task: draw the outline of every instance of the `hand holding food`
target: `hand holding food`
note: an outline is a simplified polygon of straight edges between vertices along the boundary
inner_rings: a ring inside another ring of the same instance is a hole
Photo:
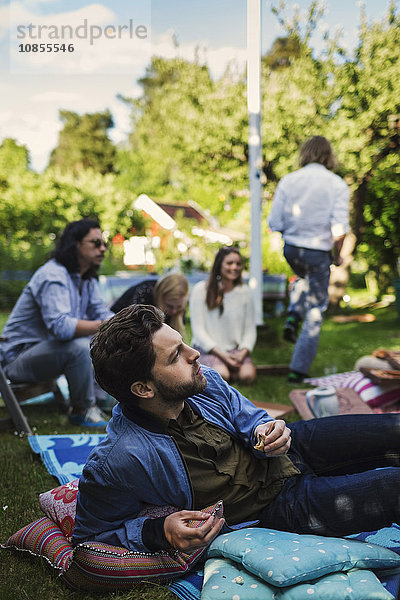
[[[283,420],[277,419],[257,426],[254,433],[255,434],[256,444],[254,448],[259,451],[263,452],[269,456],[279,456],[288,452],[291,444],[291,432]]]
[[[255,446],[254,445],[254,449],[261,451],[263,451],[266,438],[266,436],[262,434],[258,433],[257,436],[257,442]]]

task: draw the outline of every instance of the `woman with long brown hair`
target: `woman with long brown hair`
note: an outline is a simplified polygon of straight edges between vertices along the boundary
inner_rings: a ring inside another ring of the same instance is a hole
[[[249,287],[242,282],[242,258],[238,248],[225,246],[220,249],[215,258],[208,280],[199,282],[194,286],[190,299],[190,314],[193,337],[191,344],[201,352],[200,362],[215,369],[228,381],[238,381],[249,384],[256,378],[256,369],[249,356],[254,346],[256,339],[256,329],[252,296]]]

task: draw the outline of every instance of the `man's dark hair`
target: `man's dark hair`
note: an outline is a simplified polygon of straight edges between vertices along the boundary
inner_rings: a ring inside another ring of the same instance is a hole
[[[69,273],[74,273],[79,272],[78,251],[77,243],[81,241],[89,232],[92,229],[100,229],[100,225],[97,220],[89,218],[83,218],[83,219],[71,222],[64,229],[58,241],[52,256],[58,262],[65,266]],[[82,276],[86,279],[93,277],[97,278],[98,267],[92,267]]]
[[[148,382],[152,377],[151,373],[156,358],[152,342],[152,338],[155,332],[161,328],[164,322],[164,315],[158,308],[149,305],[137,304],[126,307],[101,325],[98,331],[93,337],[91,343],[91,355],[96,379],[101,387],[112,396],[122,403],[132,401],[133,397],[130,387],[136,381]]]
[[[300,157],[299,161],[301,168],[311,163],[317,163],[321,164],[330,170],[334,170],[337,165],[336,159],[330,143],[325,137],[316,135],[306,140],[300,148]]]

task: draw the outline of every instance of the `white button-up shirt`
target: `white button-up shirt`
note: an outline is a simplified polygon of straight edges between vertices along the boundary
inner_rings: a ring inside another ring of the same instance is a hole
[[[328,170],[322,164],[312,163],[283,177],[277,186],[268,220],[270,230],[281,232],[286,243],[294,246],[327,251],[331,250],[334,240],[349,232],[349,188],[342,178]]]

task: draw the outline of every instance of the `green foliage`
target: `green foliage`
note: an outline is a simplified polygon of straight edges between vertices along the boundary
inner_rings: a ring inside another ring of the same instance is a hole
[[[281,69],[290,66],[295,58],[299,57],[301,53],[301,46],[300,41],[297,35],[292,35],[287,37],[278,37],[273,43],[271,48],[262,59],[264,66],[272,70]]]
[[[307,137],[318,133],[332,140],[340,162],[340,174],[346,176],[353,193],[352,222],[359,246],[359,258],[365,257],[372,272],[380,263],[378,281],[381,291],[390,283],[398,249],[392,238],[399,237],[399,223],[381,200],[386,191],[398,215],[400,200],[395,188],[395,178],[385,166],[386,157],[396,157],[399,152],[398,122],[394,117],[400,113],[399,98],[400,71],[398,50],[400,39],[399,18],[391,2],[386,17],[380,22],[369,24],[363,15],[359,44],[355,56],[349,56],[340,45],[340,36],[325,35],[325,48],[317,57],[311,50],[312,37],[324,12],[317,1],[311,1],[305,20],[296,7],[291,17],[283,0],[272,10],[285,30],[285,36],[277,39],[262,61],[262,128],[266,210],[280,178],[297,167],[298,148]],[[178,59],[165,59],[154,57],[142,82],[143,93],[139,99],[132,102],[132,132],[129,145],[119,156],[122,186],[160,198],[182,200],[194,199],[227,226],[238,227],[249,236],[250,228],[248,213],[245,209],[249,199],[246,87],[243,73],[234,78],[230,69],[220,80],[212,81],[205,66]],[[284,271],[284,262],[263,239],[263,267]],[[392,225],[390,236],[379,212],[384,208]],[[366,232],[370,225],[368,209],[374,216],[374,233]],[[370,256],[363,250],[372,245]]]
[[[380,290],[384,290],[393,284],[394,279],[399,276],[398,269],[398,260],[400,256],[400,243],[398,226],[400,210],[400,156],[390,155],[381,162],[374,176],[369,183],[364,211],[364,218],[365,226],[361,243],[358,248],[358,254],[366,259],[370,269],[374,274]]]
[[[325,52],[316,59],[309,50],[309,40],[321,14],[315,2],[311,4],[306,25],[302,28],[297,11],[292,19],[285,16],[286,6],[282,1],[276,12],[281,23],[286,28],[288,39],[300,39],[300,54],[287,68],[273,71],[265,70],[263,116],[263,137],[269,136],[265,153],[265,171],[269,181],[266,188],[272,194],[277,180],[296,166],[294,161],[299,144],[307,137],[318,133],[324,135],[333,142],[341,164],[341,174],[346,176],[353,192],[352,223],[357,242],[356,258],[366,260],[371,273],[375,275],[380,293],[384,292],[392,283],[396,273],[396,265],[399,254],[400,223],[398,217],[400,211],[399,176],[399,122],[400,102],[398,92],[400,81],[400,61],[397,49],[400,42],[399,18],[394,9],[394,3],[390,3],[387,16],[380,22],[369,24],[363,14],[359,45],[354,57],[348,57],[337,39],[330,39],[327,34]]]
[[[42,175],[22,168],[6,172],[6,185],[0,188],[0,262],[2,270],[23,270],[34,272],[49,256],[54,247],[54,240],[68,222],[85,217],[98,218],[107,235],[111,238],[117,233],[127,235],[134,229],[140,232],[143,228],[143,217],[131,207],[136,196],[130,192],[121,190],[116,183],[116,175],[112,174],[103,175],[88,169],[80,172],[76,175],[62,172],[56,169],[47,169]],[[20,292],[20,283],[12,282],[8,283],[0,279],[0,302],[4,305],[13,305]],[[114,263],[111,259],[107,265],[109,270],[122,267],[122,259],[114,255]],[[20,149],[15,146],[14,150],[21,156]]]
[[[2,278],[0,282],[0,309],[7,309],[14,304],[17,299],[20,295],[28,280],[8,280]]]
[[[6,181],[7,177],[7,173],[14,173],[24,171],[29,167],[29,154],[26,147],[17,143],[13,138],[5,138],[0,146],[0,173],[1,181]]]
[[[91,169],[102,174],[114,172],[115,148],[108,136],[107,131],[114,126],[110,111],[99,112],[80,115],[72,111],[60,110],[60,118],[64,126],[60,133],[57,147],[51,152],[49,167],[57,167],[64,172],[78,173],[87,169]]]
[[[353,190],[353,207],[352,222],[358,245],[356,257],[365,258],[371,271],[375,274],[380,294],[386,290],[396,275],[396,263],[399,257],[399,216],[400,210],[399,177],[399,157],[400,145],[399,126],[400,100],[398,92],[400,84],[400,60],[398,49],[400,42],[400,19],[391,2],[386,18],[369,26],[364,15],[360,36],[360,40],[355,57],[335,67],[334,91],[337,98],[336,109],[330,124],[329,133],[339,150],[347,176]]]
[[[143,94],[139,100],[131,100],[133,129],[130,139],[130,148],[121,152],[118,165],[123,186],[156,197],[175,201],[192,199],[224,220],[227,204],[233,212],[242,202],[237,193],[241,190],[247,175],[247,114],[244,81],[234,82],[228,73],[220,82],[213,82],[206,67],[179,59],[166,59],[154,57],[142,82]]]

